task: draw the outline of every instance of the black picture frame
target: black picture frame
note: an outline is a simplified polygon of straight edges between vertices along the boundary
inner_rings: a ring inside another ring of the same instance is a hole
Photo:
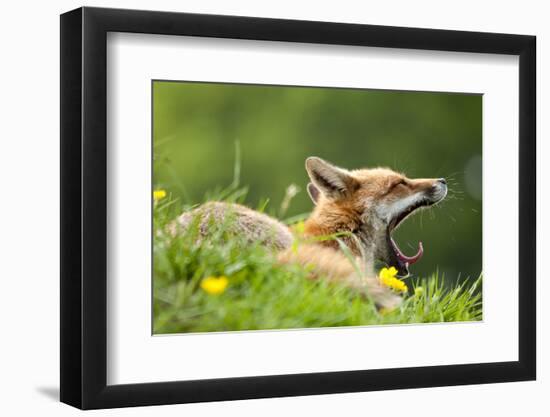
[[[536,77],[536,38],[531,36],[334,23],[164,12],[92,8],[84,7],[61,15],[61,354],[61,401],[82,409],[105,408],[351,392],[534,380],[536,376],[536,145],[535,139]],[[107,180],[106,41],[108,32],[121,32],[346,45],[516,55],[519,59],[519,361],[505,362],[265,376],[107,386],[107,311],[106,259],[107,237]]]

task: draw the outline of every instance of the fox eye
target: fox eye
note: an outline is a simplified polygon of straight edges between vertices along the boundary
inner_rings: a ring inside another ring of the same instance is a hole
[[[392,189],[400,185],[406,186],[408,185],[406,180],[404,179],[400,179],[400,180],[395,182],[395,183],[389,188]]]

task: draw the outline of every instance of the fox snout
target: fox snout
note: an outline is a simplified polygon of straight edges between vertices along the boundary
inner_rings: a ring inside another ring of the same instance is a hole
[[[434,180],[430,190],[431,198],[433,203],[436,203],[442,200],[446,196],[448,191],[447,182],[444,178],[440,178],[435,180]]]
[[[423,199],[425,204],[429,205],[437,203],[447,196],[447,183],[445,178],[438,178],[436,179],[416,179],[410,180],[410,191],[405,195],[417,195],[419,199]]]

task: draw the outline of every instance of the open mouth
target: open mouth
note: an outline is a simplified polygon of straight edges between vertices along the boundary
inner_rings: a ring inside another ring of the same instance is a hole
[[[402,277],[409,275],[409,266],[417,262],[422,258],[424,251],[423,244],[419,240],[417,252],[415,255],[409,256],[405,255],[391,235],[396,228],[410,215],[419,208],[429,206],[435,203],[427,199],[423,199],[415,204],[407,208],[396,216],[390,223],[388,227],[387,240],[388,252],[388,262],[390,266],[394,266],[398,271],[398,275]]]

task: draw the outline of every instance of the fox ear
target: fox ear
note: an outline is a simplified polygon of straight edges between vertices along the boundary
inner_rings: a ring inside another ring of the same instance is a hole
[[[318,157],[310,157],[306,159],[306,169],[313,185],[327,197],[335,199],[341,198],[349,192],[353,191],[355,184],[355,180],[348,171],[334,166]],[[315,203],[318,200],[313,198]],[[308,193],[310,187],[308,185]]]
[[[311,199],[314,204],[317,204],[320,194],[320,192],[318,188],[312,183],[310,181],[307,186],[307,191]]]

